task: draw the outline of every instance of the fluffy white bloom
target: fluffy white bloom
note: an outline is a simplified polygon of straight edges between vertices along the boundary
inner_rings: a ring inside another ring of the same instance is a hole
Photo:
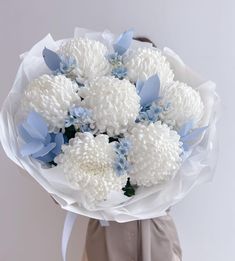
[[[181,151],[179,139],[180,139],[179,135],[164,124],[158,121],[158,122],[147,125],[141,124],[136,124],[133,128],[131,132],[128,136],[132,145],[128,155],[128,160],[132,166],[130,172],[130,176],[134,182],[138,185],[149,186],[162,183],[167,181],[172,178],[180,167],[181,159],[180,157]]]
[[[127,80],[120,80],[111,76],[104,76],[94,81],[85,89],[83,94],[84,98],[83,102],[86,107],[92,109],[92,117],[96,123],[96,127],[102,132],[106,131],[109,135],[122,133],[126,131],[129,126],[134,123],[139,111],[140,107],[140,98],[137,94],[135,86]]]
[[[174,82],[164,89],[161,94],[163,98],[161,102],[167,104],[165,103],[169,103],[169,107],[166,111],[162,113],[161,117],[164,122],[169,122],[177,128],[180,128],[182,125],[192,119],[196,128],[203,115],[204,110],[204,106],[199,92],[191,87],[184,83],[178,82]]]
[[[75,70],[78,77],[81,81],[87,80],[91,80],[98,77],[105,75],[111,70],[111,66],[106,57],[108,50],[105,45],[98,41],[85,38],[75,38],[70,40],[69,40],[64,44],[60,47],[59,53],[63,54],[67,56],[71,56],[75,58],[77,63],[77,66]]]
[[[127,69],[129,78],[132,82],[136,82],[138,79],[141,80],[146,80],[151,76],[157,73],[160,79],[161,85],[163,87],[167,84],[173,81],[174,75],[172,70],[171,70],[169,62],[167,61],[165,56],[163,56],[161,52],[155,48],[146,48],[140,47],[132,52],[125,60],[125,65]]]
[[[43,75],[38,78],[34,79],[26,88],[22,100],[22,107],[24,111],[34,110],[43,116],[47,122],[49,126],[49,130],[59,129],[64,127],[64,121],[69,109],[72,105],[80,103],[80,98],[76,92],[77,86],[69,79],[62,75],[55,76],[51,75]]]
[[[89,133],[80,133],[75,138],[70,140],[69,145],[64,145],[62,148],[63,153],[56,158],[56,162],[63,167],[65,175],[72,186],[73,187],[82,191],[89,202],[97,202],[106,199],[109,193],[114,190],[121,191],[121,188],[124,186],[126,179],[125,175],[121,177],[117,176],[113,168],[114,164],[115,156],[113,145],[109,143],[108,136],[101,134],[95,137]]]

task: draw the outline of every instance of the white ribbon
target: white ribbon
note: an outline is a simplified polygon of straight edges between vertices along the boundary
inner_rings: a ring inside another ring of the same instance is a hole
[[[99,221],[101,226],[104,227],[105,227],[109,226],[109,222],[106,220],[101,220]]]
[[[62,252],[63,260],[66,261],[66,257],[68,244],[72,230],[78,215],[72,212],[67,212],[66,218],[65,219],[63,231],[62,238]]]

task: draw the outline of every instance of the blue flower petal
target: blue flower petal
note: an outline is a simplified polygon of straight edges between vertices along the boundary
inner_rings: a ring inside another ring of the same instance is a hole
[[[56,145],[56,143],[51,143],[45,146],[39,151],[33,154],[32,153],[32,157],[36,158],[44,156],[54,149]]]
[[[48,129],[47,125],[39,114],[35,112],[31,112],[28,116],[26,121],[20,124],[18,128],[19,128],[19,133],[22,139],[27,143],[21,147],[20,151],[23,156],[28,156],[30,155],[35,158],[44,162],[51,162],[61,151],[61,146],[64,141],[62,133],[48,133]],[[51,151],[55,149],[54,153]]]
[[[181,128],[178,132],[178,134],[182,137],[188,134],[188,133],[193,127],[194,122],[195,121],[191,120],[187,122],[181,127]]]
[[[145,81],[137,80],[136,84],[137,94],[141,94],[140,93],[143,87],[144,83],[144,82]]]
[[[28,156],[38,152],[39,151],[44,147],[44,144],[42,142],[38,141],[34,141],[27,143],[23,145],[20,149],[20,152],[23,157],[26,156]]]
[[[131,44],[133,37],[134,32],[131,28],[130,30],[126,31],[119,36],[116,41],[113,45],[114,51],[119,54],[117,55],[122,55],[127,51]]]
[[[51,133],[49,133],[49,134],[51,138],[51,142],[54,142],[55,138],[57,134],[53,132]]]
[[[196,141],[200,139],[200,138],[204,132],[208,127],[208,126],[204,127],[195,129],[189,134],[181,138],[180,141],[183,142],[183,146],[184,150],[189,150],[189,149]]]
[[[34,140],[38,140],[42,142],[44,142],[45,137],[42,136],[34,127],[30,125],[26,122],[24,122],[23,121],[22,126],[28,133],[33,139]]]
[[[160,86],[160,80],[157,74],[156,74],[152,76],[147,80],[145,81],[143,87],[142,87],[140,92],[139,95],[141,99],[140,104],[141,102],[141,106],[146,106],[144,105],[150,104],[154,101],[159,98]]]
[[[34,137],[33,139],[30,134],[27,132],[23,125],[24,124],[20,124],[18,127],[18,131],[23,140],[27,143],[34,141]]]
[[[43,54],[43,57],[46,64],[51,71],[59,71],[60,69],[60,65],[62,61],[60,57],[59,58],[58,54],[51,50],[45,47],[42,54]]]
[[[55,139],[56,147],[51,151],[56,155],[58,155],[61,151],[61,147],[64,143],[64,138],[62,133],[57,133],[59,134],[56,134]]]
[[[189,144],[185,143],[184,142],[182,146],[184,151],[189,151],[191,146]]]
[[[50,142],[51,144],[52,138],[51,134],[48,133],[45,139],[44,144],[44,145],[48,145]]]
[[[46,154],[45,156],[39,157],[36,159],[41,161],[43,162],[46,163],[52,162],[54,160],[55,156],[54,154],[50,152],[51,153]]]
[[[37,112],[33,111],[31,112],[30,112],[27,118],[27,123],[31,126],[39,133],[41,137],[45,138],[46,137],[48,132],[48,128],[46,122],[44,120]]]

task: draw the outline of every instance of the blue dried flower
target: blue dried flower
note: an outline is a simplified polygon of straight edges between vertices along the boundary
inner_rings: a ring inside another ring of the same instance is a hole
[[[131,145],[130,141],[124,138],[123,138],[116,142],[115,143],[114,147],[115,145],[116,159],[114,164],[114,168],[118,177],[119,176],[126,174],[124,173],[129,170],[130,166],[130,164],[127,159],[128,153],[131,147]]]
[[[65,119],[65,127],[67,128],[71,126],[72,125],[78,125],[80,129],[81,132],[88,132],[92,130],[90,127],[90,125],[92,122],[92,111],[89,109],[78,106],[70,109],[68,118]]]
[[[151,105],[147,105],[141,108],[141,110],[136,120],[136,122],[141,122],[145,121],[150,122],[156,122],[159,118],[160,113],[164,111],[162,110],[165,110],[165,107],[160,107],[162,106],[157,105],[157,103],[152,103]]]
[[[208,126],[193,129],[193,125],[194,123],[192,119],[184,124],[178,132],[178,133],[180,136],[180,141],[183,143],[182,148],[185,150],[183,151],[188,151],[192,148],[196,141],[200,139],[200,138],[208,127]]]
[[[126,77],[127,73],[127,68],[126,68],[122,66],[118,66],[118,67],[113,68],[111,74],[112,72],[112,75],[121,80]]]
[[[59,68],[61,73],[64,74],[69,74],[76,66],[77,65],[76,60],[74,57],[68,56],[60,56],[61,59],[60,68]]]
[[[48,133],[48,128],[46,123],[42,117],[36,112],[31,112],[25,121],[19,125],[18,130],[21,137],[26,143],[20,148],[20,152],[22,156],[31,156],[36,159],[37,159],[46,163],[52,162],[57,155],[61,152],[61,147],[64,142],[63,133]]]
[[[114,66],[118,66],[122,65],[123,61],[123,60],[122,56],[117,53],[111,53],[113,54],[109,54],[107,57],[107,58],[111,65],[112,64]]]
[[[72,71],[76,66],[76,61],[74,57],[59,55],[55,52],[45,47],[43,51],[43,57],[46,64],[51,71],[55,74],[68,74],[72,72]]]
[[[83,132],[92,132],[93,130],[90,126],[90,124],[85,124],[80,126],[80,131]]]
[[[127,69],[123,64],[123,55],[125,54],[129,47],[132,41],[133,35],[133,30],[128,30],[120,35],[113,45],[114,51],[114,53],[109,54],[107,57],[108,60],[113,67],[111,74],[117,78],[121,80],[125,78],[127,74]]]
[[[78,107],[74,107],[70,109],[70,115],[73,115],[71,116],[78,118],[76,119],[81,119],[79,120],[83,122],[85,121],[89,121],[89,120],[91,116],[91,110],[83,107],[77,106]]]

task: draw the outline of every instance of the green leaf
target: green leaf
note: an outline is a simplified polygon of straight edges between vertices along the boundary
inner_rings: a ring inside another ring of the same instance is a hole
[[[124,191],[124,195],[128,197],[134,196],[135,194],[135,186],[131,185],[130,181],[130,177],[128,177],[126,185],[121,189]]]
[[[67,127],[66,126],[64,135],[67,137],[68,141],[72,138],[74,138],[76,133],[76,129],[75,129],[74,125],[69,126],[71,127]]]

